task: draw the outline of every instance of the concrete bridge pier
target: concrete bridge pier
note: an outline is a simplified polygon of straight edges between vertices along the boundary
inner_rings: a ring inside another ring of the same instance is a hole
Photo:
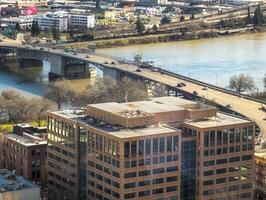
[[[49,59],[50,65],[50,73],[52,76],[59,77],[64,77],[65,75],[64,61],[62,56],[54,54],[51,54]]]
[[[115,69],[111,68],[104,67],[103,70],[103,77],[104,79],[109,77],[110,78],[116,81],[120,81],[122,79],[123,75],[124,74],[119,71]]]

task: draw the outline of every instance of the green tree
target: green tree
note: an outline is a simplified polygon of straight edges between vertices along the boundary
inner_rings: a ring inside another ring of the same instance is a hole
[[[54,28],[52,30],[53,39],[57,41],[57,43],[59,39],[60,41],[60,36],[59,31]]]
[[[145,30],[145,28],[144,23],[142,22],[139,16],[138,15],[137,20],[135,24],[135,27],[139,35],[140,34]]]
[[[253,22],[255,26],[261,26],[263,23],[263,15],[260,10],[260,6],[258,6],[255,11],[253,19]]]
[[[161,19],[160,23],[163,24],[167,24],[171,23],[171,18],[168,16],[164,15]]]
[[[40,30],[37,22],[35,21],[34,20],[31,28],[31,33],[33,37],[35,37],[39,35],[40,34]]]
[[[240,75],[235,75],[230,78],[229,84],[229,88],[239,93],[242,93],[247,91],[251,91],[255,87],[253,79],[248,75],[242,74],[238,74]]]
[[[16,31],[19,32],[21,31],[20,24],[18,23],[16,23],[15,28]]]

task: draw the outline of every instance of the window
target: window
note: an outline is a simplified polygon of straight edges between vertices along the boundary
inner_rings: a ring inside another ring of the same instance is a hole
[[[146,155],[150,155],[151,153],[151,141],[152,140],[149,139],[145,140],[145,151]]]
[[[170,136],[168,137],[167,138],[167,152],[172,152],[172,137]]]
[[[138,195],[140,196],[138,197],[146,196],[150,195],[150,190],[146,190],[144,191],[140,191]]]
[[[165,139],[166,138],[162,137],[160,139],[160,153],[164,153],[165,151]]]
[[[230,139],[230,144],[233,144],[235,140],[234,138],[235,134],[234,136],[235,132],[234,134],[234,128],[231,128],[230,130],[230,134],[229,141]]]
[[[130,183],[128,183],[124,185],[125,190],[126,189],[133,188],[136,186],[136,183],[134,182]]]
[[[209,145],[209,132],[207,131],[205,132],[204,133],[204,147],[208,147]]]
[[[210,171],[204,171],[203,174],[205,176],[209,176],[214,175],[214,171],[212,170],[208,170]]]
[[[128,193],[124,195],[124,198],[127,199],[135,198],[135,193]]]
[[[221,145],[222,143],[222,132],[223,131],[219,130],[217,132],[217,145]]]
[[[139,171],[139,176],[147,176],[151,174],[151,171],[149,170],[142,170],[144,171]]]
[[[215,131],[210,131],[210,146],[214,146],[215,144]]]
[[[131,144],[131,157],[136,157],[137,147],[137,142],[136,141],[132,141]]]
[[[178,166],[170,166],[172,167],[167,167],[167,172],[179,171],[178,170]]]
[[[224,164],[228,162],[227,158],[223,158],[225,159],[220,159],[216,160],[216,164]]]
[[[164,168],[156,168],[158,169],[153,169],[153,174],[159,174],[164,173]]]
[[[154,154],[158,154],[158,138],[154,138],[153,141],[153,152]]]
[[[213,185],[214,183],[214,181],[212,180],[208,180],[203,182],[203,186]]]
[[[248,160],[252,160],[252,155],[244,155],[246,156],[242,156],[242,161]]]
[[[124,147],[124,154],[125,158],[129,158],[129,151],[130,153],[129,148],[129,142],[125,142]]]
[[[138,184],[139,187],[141,187],[145,186],[150,185],[150,180],[143,180],[145,181],[140,181]]]
[[[153,180],[153,184],[159,184],[164,183],[164,178],[158,178]]]
[[[223,132],[223,144],[228,144],[228,136],[227,129],[224,129]]]
[[[204,167],[209,166],[213,166],[215,163],[215,161],[213,160],[209,161],[204,161]]]
[[[143,156],[144,154],[144,140],[140,140],[139,143],[139,156]]]
[[[125,173],[124,176],[125,179],[132,178],[136,177],[136,172],[131,172],[129,173]]]
[[[174,136],[173,139],[173,151],[178,151],[178,143],[179,139],[178,141],[178,136]]]
[[[216,172],[216,174],[222,174],[227,172],[227,169],[225,168],[220,168],[222,169],[217,169]]]
[[[164,189],[163,188],[159,188],[157,189],[153,189],[153,192],[151,193],[155,194],[159,194],[164,192]]]
[[[171,187],[167,187],[166,190],[168,192],[178,191],[177,190],[177,186],[169,186]]]
[[[229,158],[229,161],[230,163],[235,162],[239,162],[240,161],[240,157],[239,156],[237,157],[233,157]]]
[[[176,176],[170,176],[172,177],[167,177],[166,180],[166,182],[171,182],[179,180],[178,179],[178,177]]]

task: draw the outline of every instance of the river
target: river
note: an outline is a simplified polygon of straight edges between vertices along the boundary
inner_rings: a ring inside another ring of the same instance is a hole
[[[227,87],[229,80],[232,75],[241,73],[248,74],[253,78],[256,86],[259,90],[263,90],[263,78],[266,73],[266,33],[257,33],[255,34],[246,34],[234,36],[198,40],[142,45],[138,45],[97,50],[98,52],[126,59],[132,60],[135,53],[141,53],[144,61],[153,61],[156,66],[209,83],[223,87]],[[16,89],[34,95],[42,95],[47,85],[47,73],[49,70],[49,66],[46,62],[43,68],[29,68],[17,70],[4,70],[0,68],[0,91],[4,89]],[[75,80],[76,87],[80,88],[87,80]],[[23,74],[27,74],[26,78]]]

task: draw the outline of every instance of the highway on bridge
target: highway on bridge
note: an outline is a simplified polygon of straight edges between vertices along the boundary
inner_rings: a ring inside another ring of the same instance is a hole
[[[140,72],[135,71],[140,67],[134,64],[118,62],[118,60],[110,57],[101,55],[93,54],[89,54],[81,53],[67,53],[62,50],[58,49],[33,47],[25,46],[18,44],[14,45],[13,43],[8,45],[5,41],[4,43],[0,43],[0,47],[7,46],[15,48],[22,48],[34,50],[39,51],[43,51],[47,53],[58,54],[67,57],[73,58],[109,68],[135,75],[152,81],[161,83],[167,86],[176,87],[177,83],[183,82],[187,85],[177,89],[179,89],[189,93],[197,92],[199,97],[203,97],[207,100],[226,107],[226,106],[230,105],[232,110],[241,114],[256,122],[260,128],[262,133],[262,136],[266,138],[266,112],[260,109],[262,106],[266,107],[266,102],[262,102],[231,92],[229,92],[223,89],[208,85],[208,87],[203,90],[204,86],[204,83],[184,77],[180,77],[177,75],[169,73],[164,73],[157,71],[153,71],[142,67]],[[115,64],[106,64],[106,60],[109,63],[115,62]]]

